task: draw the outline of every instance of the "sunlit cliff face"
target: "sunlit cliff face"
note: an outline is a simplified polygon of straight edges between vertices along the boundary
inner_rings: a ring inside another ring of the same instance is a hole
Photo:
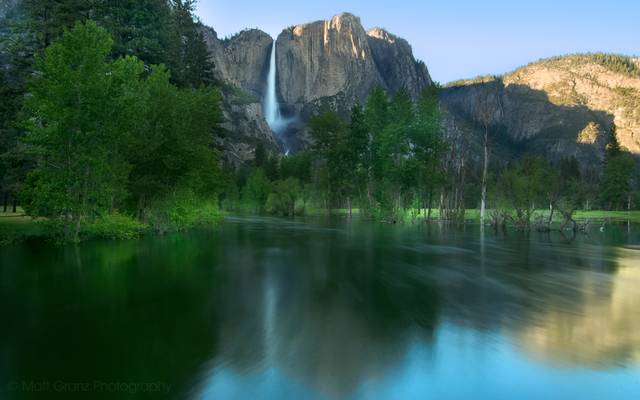
[[[591,272],[586,272],[580,275],[583,279],[579,284],[583,287],[584,300],[579,308],[573,312],[562,310],[556,310],[544,313],[538,323],[526,327],[516,334],[523,347],[535,357],[547,362],[569,366],[582,365],[589,367],[602,368],[612,366],[621,366],[640,363],[640,250],[620,249],[616,253],[618,269],[612,276]]]

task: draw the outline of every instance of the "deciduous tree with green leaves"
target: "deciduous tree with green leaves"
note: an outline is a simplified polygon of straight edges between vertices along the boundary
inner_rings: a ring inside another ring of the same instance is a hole
[[[25,122],[28,132],[24,140],[37,160],[37,166],[28,177],[25,206],[32,215],[57,217],[64,221],[66,238],[77,241],[83,218],[92,217],[122,201],[126,194],[127,179],[130,168],[127,159],[127,147],[140,110],[139,95],[142,83],[139,79],[143,71],[143,63],[131,57],[111,61],[107,58],[111,51],[112,41],[107,31],[90,21],[77,24],[58,41],[54,42],[37,61],[38,74],[31,84],[27,101]]]

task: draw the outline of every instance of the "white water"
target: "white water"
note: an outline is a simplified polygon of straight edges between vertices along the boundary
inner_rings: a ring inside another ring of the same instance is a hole
[[[278,134],[284,127],[284,121],[281,116],[277,99],[276,90],[276,43],[274,40],[272,47],[269,66],[266,95],[264,103],[265,117],[268,124],[273,131]]]
[[[295,120],[292,118],[286,118],[281,115],[280,108],[278,103],[276,86],[277,82],[276,44],[274,39],[271,51],[267,81],[266,96],[265,94],[264,105],[265,119],[271,129],[275,134],[282,146],[282,149],[285,155],[289,154],[290,147],[287,142],[286,138],[283,134],[290,123]]]

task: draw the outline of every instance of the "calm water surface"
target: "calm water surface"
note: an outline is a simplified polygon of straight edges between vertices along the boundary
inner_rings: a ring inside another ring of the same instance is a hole
[[[0,399],[147,399],[640,399],[640,227],[623,225],[572,238],[560,235],[480,233],[476,226],[463,230],[356,223],[240,218],[230,218],[216,231],[124,242],[95,242],[66,247],[28,243],[0,249]]]

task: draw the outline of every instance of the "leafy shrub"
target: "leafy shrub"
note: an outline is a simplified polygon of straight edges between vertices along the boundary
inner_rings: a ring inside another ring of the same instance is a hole
[[[139,221],[129,216],[117,213],[106,214],[97,218],[93,221],[85,225],[82,234],[84,236],[109,239],[122,240],[126,240],[135,238],[141,235],[146,227]]]
[[[183,231],[187,229],[199,226],[207,226],[215,224],[220,219],[220,212],[218,207],[216,198],[205,198],[198,196],[190,190],[186,190],[177,192],[162,200],[157,202],[145,212],[145,218],[152,229],[159,233],[164,233],[174,231]]]
[[[298,179],[294,178],[287,178],[286,180],[274,182],[273,188],[273,192],[268,195],[266,208],[267,212],[283,216],[292,216],[296,214],[296,205],[298,202],[298,209],[300,206],[299,198],[302,190]]]

